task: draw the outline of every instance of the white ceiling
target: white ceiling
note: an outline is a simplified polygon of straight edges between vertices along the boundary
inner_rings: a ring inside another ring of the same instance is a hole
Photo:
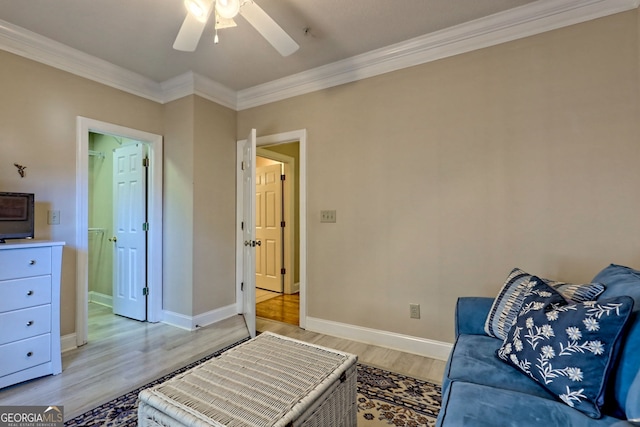
[[[495,39],[499,42],[505,31],[517,24],[520,35],[507,37],[512,39],[636,7],[640,0],[255,0],[300,46],[298,52],[283,58],[240,16],[236,17],[237,27],[219,31],[220,44],[213,44],[213,18],[208,24],[196,51],[192,53],[173,50],[172,45],[186,14],[183,0],[0,0],[0,48],[27,56],[26,51],[40,44],[40,51],[31,56],[62,55],[98,58],[159,85],[190,72],[233,94],[259,87],[289,76],[306,73],[337,62],[348,68],[351,60],[381,49],[388,56],[399,56],[408,45],[415,51],[424,51],[425,35],[440,35],[436,42],[430,41],[429,49],[433,51],[448,43],[450,33],[454,34],[458,43],[469,37],[460,28],[475,27],[473,36],[483,32],[478,29],[490,25],[494,34],[476,48],[488,45]],[[56,66],[60,59],[53,58],[43,62]],[[580,12],[580,19],[566,14]],[[61,51],[58,46],[70,47],[69,51]]]

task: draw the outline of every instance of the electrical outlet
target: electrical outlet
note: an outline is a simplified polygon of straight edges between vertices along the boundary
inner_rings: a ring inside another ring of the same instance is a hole
[[[336,221],[336,210],[322,210],[321,213],[321,222],[324,223],[335,223]]]
[[[49,210],[48,213],[48,224],[51,225],[59,225],[60,223],[60,211],[58,210]]]
[[[416,319],[420,319],[420,305],[418,304],[409,304],[410,308],[410,318]]]

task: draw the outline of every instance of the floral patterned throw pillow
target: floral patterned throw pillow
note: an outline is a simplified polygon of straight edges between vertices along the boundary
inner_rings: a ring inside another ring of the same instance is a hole
[[[533,275],[527,286],[527,294],[516,321],[496,354],[499,358],[515,367],[536,381],[568,405],[593,418],[600,418],[600,410],[604,403],[604,396],[608,374],[615,360],[616,344],[633,307],[633,298],[624,296],[598,301],[588,301],[576,304],[568,304],[557,291]]]

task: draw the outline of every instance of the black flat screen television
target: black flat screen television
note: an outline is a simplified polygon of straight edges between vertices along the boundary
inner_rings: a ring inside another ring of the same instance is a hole
[[[5,243],[5,239],[30,239],[34,238],[34,219],[35,209],[34,194],[30,193],[0,192],[0,243]]]

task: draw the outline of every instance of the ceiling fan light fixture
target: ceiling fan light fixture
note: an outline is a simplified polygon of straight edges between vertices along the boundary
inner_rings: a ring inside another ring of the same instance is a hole
[[[206,22],[208,18],[208,7],[200,0],[185,0],[184,3],[187,9],[191,15],[195,17],[198,21],[202,22]]]
[[[234,18],[239,12],[240,8],[240,0],[216,0],[215,8],[218,15],[223,18],[230,19]]]

